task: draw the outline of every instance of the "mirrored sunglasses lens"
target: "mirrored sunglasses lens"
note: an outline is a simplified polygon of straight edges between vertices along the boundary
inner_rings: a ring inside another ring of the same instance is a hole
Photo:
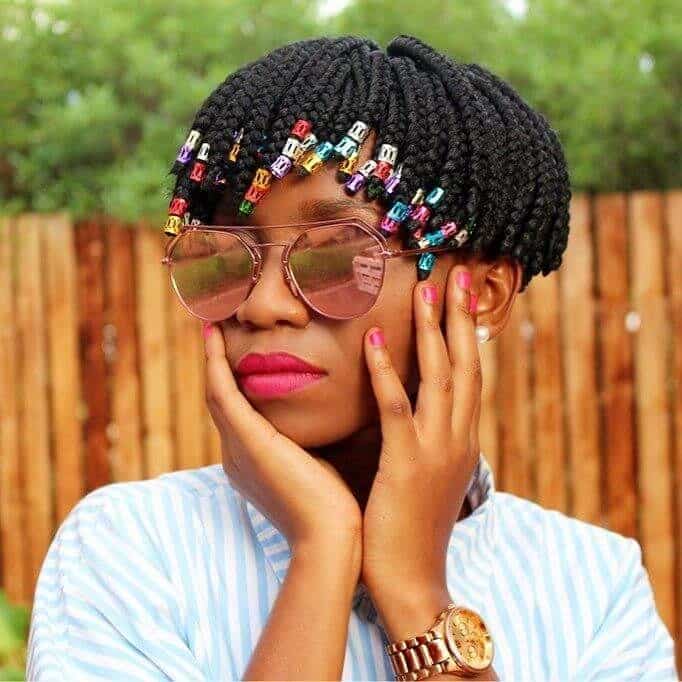
[[[302,233],[296,241],[290,255],[290,266],[297,285],[310,305],[323,314],[338,319],[349,319],[366,313],[375,303],[383,281],[385,260],[381,255],[380,242],[356,225],[349,224],[314,228]]]
[[[249,252],[240,240],[233,235],[205,230],[187,231],[177,242],[172,252],[172,281],[178,295],[192,313],[202,318],[213,321],[223,320],[231,316],[248,294],[252,279],[253,263]]]

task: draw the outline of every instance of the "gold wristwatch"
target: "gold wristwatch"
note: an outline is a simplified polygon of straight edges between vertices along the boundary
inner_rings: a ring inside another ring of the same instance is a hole
[[[452,672],[464,676],[473,676],[491,668],[494,651],[493,643],[489,632],[482,618],[473,610],[450,603],[440,612],[431,626],[424,634],[390,643],[385,648],[391,660],[397,680],[411,680],[424,679],[439,673]]]

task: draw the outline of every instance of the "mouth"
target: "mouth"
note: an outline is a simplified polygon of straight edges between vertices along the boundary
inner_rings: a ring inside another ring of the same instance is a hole
[[[235,371],[239,385],[246,392],[256,397],[270,398],[301,390],[327,376],[327,372],[321,368],[311,364],[296,356],[285,352],[264,354],[250,353],[241,358]]]

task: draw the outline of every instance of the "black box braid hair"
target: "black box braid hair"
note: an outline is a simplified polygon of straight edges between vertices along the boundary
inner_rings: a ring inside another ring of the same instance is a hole
[[[446,192],[429,217],[424,231],[436,230],[448,220],[466,227],[470,237],[461,247],[490,259],[509,254],[523,265],[522,292],[535,274],[546,275],[560,266],[569,231],[570,183],[565,159],[557,134],[542,115],[530,107],[509,84],[479,65],[458,63],[415,37],[402,34],[393,39],[384,52],[373,40],[351,35],[303,40],[286,44],[235,71],[209,95],[197,113],[191,128],[201,132],[201,141],[211,144],[205,175],[199,183],[189,179],[192,164],[174,163],[170,172],[176,176],[172,195],[188,200],[191,219],[209,224],[218,200],[228,188],[235,213],[258,168],[269,166],[278,156],[294,124],[300,118],[311,122],[318,141],[338,142],[355,120],[363,121],[377,133],[372,158],[383,144],[396,145],[403,175],[394,193],[388,195],[380,178],[370,177],[365,187],[366,196],[389,209],[396,200],[409,204],[417,189],[439,186]],[[227,157],[237,131],[244,131],[236,161]],[[401,225],[400,234],[408,247],[411,227],[409,218]]]

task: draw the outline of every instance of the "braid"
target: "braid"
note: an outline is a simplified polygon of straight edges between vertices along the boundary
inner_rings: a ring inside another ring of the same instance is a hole
[[[404,243],[409,245],[416,221],[424,220],[415,241],[439,236],[447,245],[491,258],[508,255],[523,265],[522,292],[535,274],[546,275],[560,266],[568,238],[571,191],[568,170],[558,136],[543,116],[528,105],[509,84],[477,64],[461,64],[411,35],[397,35],[383,51],[373,40],[352,35],[293,41],[237,69],[206,98],[189,128],[199,133],[206,166],[202,177],[194,176],[193,164],[178,158],[170,169],[176,181],[172,193],[182,207],[191,205],[190,217],[209,223],[217,202],[227,189],[235,213],[257,170],[266,169],[279,157],[296,121],[308,121],[319,144],[336,147],[356,120],[364,123],[376,133],[372,157],[377,160],[385,145],[398,149],[396,161],[402,173],[393,177],[390,189],[378,170],[364,183],[367,198],[375,198],[386,210],[401,202],[409,207],[410,219],[397,221]],[[409,206],[417,190],[436,192],[429,209],[418,217]]]

